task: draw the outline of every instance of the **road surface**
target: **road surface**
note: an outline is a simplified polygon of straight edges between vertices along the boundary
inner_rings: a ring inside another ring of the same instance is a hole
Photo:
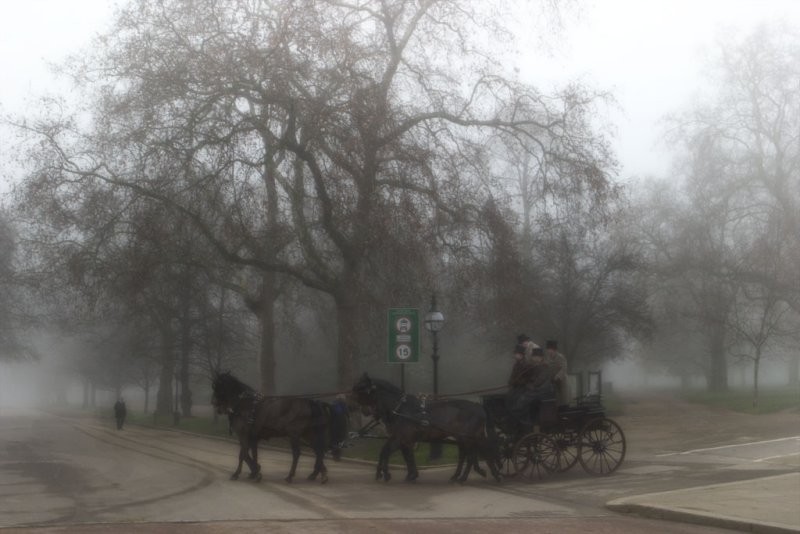
[[[663,400],[636,400],[617,420],[627,434],[628,454],[622,467],[611,477],[591,477],[577,468],[534,485],[510,480],[501,485],[474,476],[464,486],[449,484],[450,467],[424,470],[417,484],[402,483],[403,468],[394,468],[395,478],[389,483],[373,481],[373,464],[329,461],[330,483],[323,485],[303,479],[311,469],[311,457],[303,456],[294,484],[283,482],[291,459],[285,451],[262,450],[263,482],[227,480],[236,463],[236,446],[230,441],[131,425],[117,432],[112,420],[59,415],[39,410],[0,410],[0,528],[36,526],[45,529],[26,532],[244,532],[262,530],[267,520],[272,532],[454,532],[515,532],[534,529],[541,532],[720,532],[713,528],[655,521],[616,514],[603,506],[610,500],[628,496],[800,471],[800,417],[795,412],[768,416],[745,416]]]

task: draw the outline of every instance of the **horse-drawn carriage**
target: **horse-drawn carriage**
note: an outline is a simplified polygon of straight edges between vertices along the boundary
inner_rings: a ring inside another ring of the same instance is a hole
[[[485,461],[493,476],[500,482],[502,475],[515,476],[530,481],[541,479],[553,472],[564,471],[579,463],[592,475],[608,475],[617,469],[624,459],[626,448],[624,435],[618,424],[606,417],[598,395],[581,396],[576,405],[556,407],[555,400],[543,401],[537,409],[537,428],[524,428],[506,406],[506,394],[483,395],[481,403],[452,398],[424,400],[409,394],[385,380],[369,378],[366,373],[354,386],[350,396],[384,426],[388,438],[378,458],[376,478],[389,481],[389,457],[396,449],[402,452],[408,470],[406,480],[413,481],[418,475],[412,448],[417,442],[452,443],[458,447],[459,463],[451,480],[464,482],[473,468],[480,473],[479,459]],[[338,442],[346,432],[341,427],[344,420],[331,405],[315,399],[296,397],[264,397],[228,373],[216,375],[212,385],[213,393],[212,401],[218,412],[228,414],[232,431],[239,436],[239,465],[231,477],[237,479],[245,462],[251,470],[250,478],[261,479],[261,470],[257,460],[258,440],[281,436],[288,437],[292,446],[292,464],[287,481],[294,477],[302,441],[312,445],[317,459],[309,480],[320,474],[322,483],[328,480],[323,458],[329,446],[338,457]]]
[[[487,416],[487,431],[498,449],[501,472],[506,476],[515,476],[528,481],[540,480],[552,473],[567,471],[578,462],[588,474],[599,476],[608,475],[617,469],[625,458],[626,444],[623,431],[614,420],[607,418],[598,393],[579,397],[575,405],[557,406],[555,399],[542,401],[538,407],[537,425],[533,428],[525,428],[516,420],[506,407],[506,396],[502,394],[483,395],[482,400]]]

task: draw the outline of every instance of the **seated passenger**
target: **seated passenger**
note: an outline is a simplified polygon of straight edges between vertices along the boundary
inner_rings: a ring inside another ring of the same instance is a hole
[[[509,411],[522,426],[524,430],[530,429],[537,421],[540,401],[554,398],[553,378],[557,370],[555,366],[545,361],[543,348],[537,346],[530,350],[530,364],[526,360],[526,347],[520,344],[516,347],[514,356],[516,360],[509,379],[510,390],[506,398],[506,406]]]
[[[553,379],[556,399],[559,406],[569,404],[569,393],[567,377],[567,361],[565,356],[558,351],[557,341],[553,340],[547,340],[545,346],[545,361],[554,366],[556,370]]]

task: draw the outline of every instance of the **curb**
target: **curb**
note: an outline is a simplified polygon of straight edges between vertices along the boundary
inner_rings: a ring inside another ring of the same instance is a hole
[[[794,524],[794,515],[785,515],[786,499],[792,500],[795,493],[800,494],[800,473],[788,473],[735,482],[731,482],[618,498],[606,503],[606,508],[615,512],[636,514],[648,518],[667,520],[762,534],[800,534],[800,524]],[[740,516],[728,515],[728,510],[736,514],[736,501],[741,495],[763,512],[772,510],[777,513],[779,523],[771,520],[777,515],[773,513],[747,517],[747,511],[739,510]],[[714,495],[707,503],[717,502],[716,508],[703,509],[704,497]],[[719,502],[725,503],[720,507]]]
[[[606,508],[616,512],[636,514],[647,518],[695,524],[705,526],[709,526],[760,534],[796,534],[800,532],[800,528],[794,528],[778,524],[738,519],[705,512],[691,512],[663,506],[626,502],[626,498],[613,501],[606,504]]]

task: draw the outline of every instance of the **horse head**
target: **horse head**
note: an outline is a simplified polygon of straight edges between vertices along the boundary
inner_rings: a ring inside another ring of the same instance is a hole
[[[375,386],[372,380],[365,371],[363,374],[355,384],[352,389],[352,397],[357,404],[361,406],[362,411],[371,409],[374,403],[374,396]]]
[[[223,373],[215,373],[212,379],[212,395],[211,402],[218,414],[224,414],[229,412],[240,398],[242,393],[253,390],[251,388],[236,378],[228,371]]]
[[[352,393],[355,400],[362,408],[362,412],[366,415],[374,415],[388,412],[393,410],[404,397],[405,393],[402,389],[385,380],[371,378],[365,372],[353,387]]]

